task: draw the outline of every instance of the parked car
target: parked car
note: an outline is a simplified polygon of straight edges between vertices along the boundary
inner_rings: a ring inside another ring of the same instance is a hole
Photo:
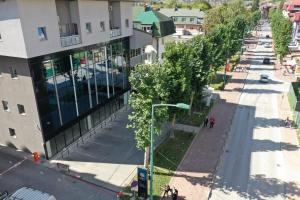
[[[258,45],[263,45],[265,43],[262,41],[258,41]]]
[[[44,192],[34,189],[27,187],[23,187],[19,189],[12,194],[11,194],[4,198],[4,200],[40,200],[56,200],[56,198],[54,196]]]
[[[270,43],[265,43],[264,46],[266,48],[271,48],[272,47]]]
[[[264,58],[263,60],[263,64],[270,64],[270,58]]]
[[[264,74],[261,74],[260,78],[260,82],[264,83],[268,83],[269,79],[268,80],[268,75]]]

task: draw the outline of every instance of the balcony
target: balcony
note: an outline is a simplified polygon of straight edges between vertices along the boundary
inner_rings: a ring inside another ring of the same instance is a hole
[[[66,47],[80,44],[81,42],[81,38],[79,34],[77,24],[75,23],[71,23],[73,24],[61,24],[59,25],[60,31],[60,37],[61,45],[62,47]]]
[[[121,36],[121,29],[119,28],[112,28],[110,31],[110,36],[111,38]]]
[[[81,42],[80,36],[78,35],[70,35],[72,36],[68,36],[60,37],[61,42],[61,46],[64,47],[66,47],[80,44]]]

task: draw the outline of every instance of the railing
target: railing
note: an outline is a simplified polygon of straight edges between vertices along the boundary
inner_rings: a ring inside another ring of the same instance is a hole
[[[112,37],[116,37],[121,35],[121,29],[119,28],[112,28],[110,31],[110,35],[111,39]]]
[[[72,35],[70,36],[64,36],[60,38],[61,42],[61,45],[62,47],[66,47],[76,45],[81,43],[81,40],[79,35]]]

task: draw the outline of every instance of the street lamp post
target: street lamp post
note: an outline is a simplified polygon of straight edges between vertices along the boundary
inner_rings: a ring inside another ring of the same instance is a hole
[[[155,107],[164,107],[162,106],[169,107],[175,107],[188,110],[190,109],[190,106],[186,104],[182,103],[178,103],[176,104],[154,104],[152,105],[151,122],[151,127],[150,144],[150,200],[153,200],[153,175],[154,167],[153,158],[154,154],[153,149],[154,147],[153,143],[154,143],[153,139],[154,127],[154,111]]]

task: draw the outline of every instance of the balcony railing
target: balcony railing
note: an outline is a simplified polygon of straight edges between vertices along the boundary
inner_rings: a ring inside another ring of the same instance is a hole
[[[121,29],[119,28],[112,28],[110,31],[110,35],[111,39],[112,37],[116,37],[121,35]]]
[[[65,36],[60,38],[61,42],[61,46],[64,47],[66,47],[76,45],[81,43],[81,40],[79,35],[73,35],[71,36]]]

